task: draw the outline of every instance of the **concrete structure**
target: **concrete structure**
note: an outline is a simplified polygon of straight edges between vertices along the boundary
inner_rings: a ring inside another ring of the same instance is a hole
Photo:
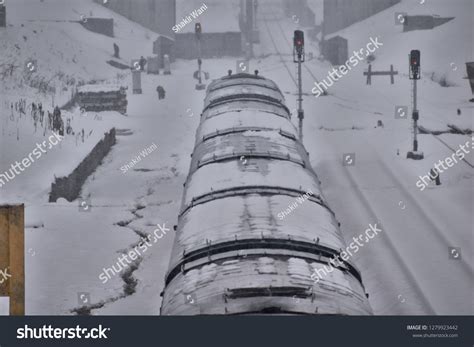
[[[146,58],[147,59],[147,63],[146,67],[148,75],[149,74],[159,74],[160,65],[159,62],[159,58],[156,56],[151,56]]]
[[[202,58],[207,58],[227,56],[232,56],[237,57],[242,55],[242,51],[241,32],[226,32],[224,33],[203,33],[201,38],[202,52]],[[176,58],[189,59],[196,59],[198,55],[198,50],[194,33],[186,33],[182,34],[176,34],[176,38],[174,50]]]
[[[208,8],[195,18],[191,14],[195,10],[201,8],[204,3],[200,0],[176,0],[176,23],[182,23],[186,20],[190,22],[180,27],[175,35],[174,58],[193,59],[197,58],[198,54],[195,35],[195,23],[201,23],[202,29],[201,40],[202,54],[202,58],[206,58],[228,56],[240,57],[245,46],[242,32],[243,30],[238,18],[235,14],[237,8],[242,9],[240,0],[212,0],[204,1]]]
[[[168,55],[171,62],[173,62],[175,54],[174,53],[174,45],[175,41],[174,40],[164,36],[160,36],[154,41],[153,46],[153,53],[157,55],[159,63],[159,68],[164,68],[164,55]]]
[[[6,7],[4,5],[0,5],[0,27],[6,27]]]
[[[430,30],[436,27],[446,23],[455,18],[453,17],[449,17],[443,18],[430,15],[419,15],[411,16],[407,15],[403,24],[403,30],[404,32],[416,30]]]
[[[323,35],[327,35],[342,29],[348,26],[371,16],[379,12],[400,2],[400,0],[324,0],[324,12]]]
[[[169,75],[171,74],[171,70],[170,59],[168,55],[166,53],[164,56],[164,70],[163,74],[165,75]]]
[[[51,186],[51,191],[49,195],[49,202],[56,202],[58,198],[63,198],[70,202],[71,202],[80,197],[82,186],[87,179],[100,165],[105,157],[110,151],[111,147],[116,143],[116,139],[115,128],[112,128],[109,132],[104,134],[104,138],[100,140],[92,150],[74,170],[71,174],[66,177],[56,177],[54,182]]]
[[[134,69],[132,69],[132,78],[133,90],[133,94],[142,94],[141,81],[141,71]]]
[[[474,95],[474,62],[466,62],[466,66],[467,74],[471,89],[471,90]]]
[[[316,22],[315,18],[315,14],[311,8],[307,5],[307,0],[285,0],[284,3],[285,13],[300,25],[304,27],[311,27],[315,26]]]
[[[153,43],[153,53],[158,56],[160,69],[164,67],[163,55],[168,54],[172,63],[176,58],[191,59],[197,58],[197,53],[194,35],[194,28],[196,21],[203,24],[202,41],[203,58],[227,56],[241,56],[244,47],[238,18],[232,15],[239,6],[240,0],[230,0],[226,1],[210,0],[205,2],[207,9],[195,18],[190,14],[204,4],[201,0],[108,0],[105,5],[102,0],[94,0],[94,1],[159,34],[163,35]],[[172,29],[186,17],[191,18],[191,22],[186,24],[175,33]],[[223,16],[222,13],[228,13],[230,16]],[[258,40],[258,34],[254,37]]]
[[[172,32],[171,27],[175,25],[176,9],[176,4],[175,0],[108,0],[106,4],[101,0],[93,0],[96,2],[118,13],[131,20],[136,22],[153,31],[159,34],[171,36]]]

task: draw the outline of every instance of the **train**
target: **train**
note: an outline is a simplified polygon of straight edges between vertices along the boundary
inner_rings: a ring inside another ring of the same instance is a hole
[[[169,268],[166,274],[160,311],[160,315],[314,315],[372,315],[360,272],[350,259],[340,262],[323,276],[315,278],[314,274],[324,268],[329,269],[330,261],[346,247],[338,222],[322,193],[319,178],[310,163],[309,155],[299,138],[284,97],[275,82],[256,73],[252,74],[245,73],[229,74],[210,83],[207,89],[188,174],[186,178]]]

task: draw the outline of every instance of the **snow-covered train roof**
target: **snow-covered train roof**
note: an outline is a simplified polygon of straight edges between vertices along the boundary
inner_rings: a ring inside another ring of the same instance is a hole
[[[286,134],[294,138],[297,138],[297,130],[290,121],[289,123],[285,116],[266,111],[255,109],[246,109],[239,112],[235,111],[226,112],[206,119],[205,121],[201,123],[196,133],[196,139],[197,143],[202,141],[205,139],[224,132],[239,131],[245,131],[245,129],[261,129],[272,130]],[[203,116],[204,118],[207,114],[206,112]]]
[[[301,144],[294,141],[295,137],[291,133],[287,133],[283,130],[279,131],[271,128],[266,129],[262,127],[251,129],[247,127],[236,127],[224,130],[228,133],[221,135],[215,132],[202,137],[205,140],[200,142],[195,148],[195,152],[193,156],[193,167],[201,166],[208,162],[220,160],[234,156],[279,158],[296,162],[302,165],[311,165],[306,160],[307,156]]]
[[[229,76],[225,76],[219,79],[213,80],[208,87],[207,92],[211,92],[217,89],[230,86],[239,85],[257,85],[265,87],[279,91],[280,90],[276,84],[272,81],[261,76],[253,74],[241,73],[233,74]]]
[[[223,162],[205,165],[188,177],[184,198],[184,205],[191,205],[195,199],[215,192],[237,188],[241,189],[244,187],[272,187],[290,190],[297,192],[304,192],[310,190],[316,195],[320,195],[321,193],[315,177],[309,170],[303,170],[301,165],[290,161],[274,160],[248,159],[245,164],[240,161]]]
[[[272,307],[278,307],[280,311],[273,313],[328,314],[339,314],[362,315],[371,314],[371,309],[364,295],[364,290],[360,283],[348,273],[335,269],[316,285],[310,276],[317,270],[322,268],[323,264],[295,257],[279,258],[264,256],[249,257],[234,259],[228,259],[216,260],[204,266],[185,272],[178,273],[175,280],[171,282],[164,293],[162,314],[188,315],[209,314],[237,314],[254,313],[261,314],[271,303]],[[195,299],[198,305],[190,305],[183,298],[191,294]],[[224,294],[220,288],[227,288]]]
[[[204,103],[204,108],[208,107],[211,103],[216,102],[220,100],[229,100],[233,98],[238,99],[245,99],[247,95],[251,98],[267,99],[276,102],[280,103],[284,102],[284,97],[279,90],[272,89],[264,87],[254,84],[240,84],[236,85],[231,85],[221,88],[215,89],[207,94]]]
[[[337,223],[332,214],[328,209],[309,198],[316,195],[316,191],[306,191],[305,195],[297,196],[281,195],[266,195],[253,194],[238,196],[232,196],[213,200],[195,206],[182,215],[180,231],[177,235],[175,248],[173,252],[172,262],[178,259],[183,250],[187,253],[206,246],[206,240],[216,243],[234,240],[272,238],[287,240],[290,234],[292,240],[309,242],[314,245],[319,238],[318,245],[339,249],[343,247],[343,241],[338,231]],[[196,219],[200,222],[195,224]]]
[[[319,179],[313,170],[306,150],[298,138],[282,93],[273,82],[257,75],[240,74],[226,76],[211,83],[207,91],[204,109],[197,132],[190,170],[187,178],[169,270],[167,274],[162,313],[192,314],[192,308],[186,307],[180,299],[188,292],[199,298],[199,313],[212,314],[245,313],[260,312],[270,305],[286,312],[337,314],[370,314],[371,310],[364,293],[360,274],[351,261],[344,261],[319,284],[312,279],[313,272],[328,262],[345,247],[336,219],[321,192]],[[306,304],[296,307],[292,298],[296,294],[303,298]]]

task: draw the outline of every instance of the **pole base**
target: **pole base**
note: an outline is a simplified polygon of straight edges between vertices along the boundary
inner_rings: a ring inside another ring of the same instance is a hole
[[[407,152],[407,159],[419,160],[424,159],[424,155],[423,152],[417,151],[411,151]]]
[[[142,89],[133,89],[133,94],[142,94]]]
[[[206,88],[206,85],[202,83],[198,84],[200,83],[196,84],[195,89],[198,90],[202,90]]]

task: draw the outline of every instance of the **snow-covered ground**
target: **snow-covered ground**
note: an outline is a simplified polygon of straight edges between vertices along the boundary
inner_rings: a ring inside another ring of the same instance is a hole
[[[194,89],[196,61],[178,61],[172,65],[172,75],[142,75],[143,95],[131,95],[131,72],[116,69],[105,63],[113,56],[112,43],[117,42],[125,65],[141,55],[150,55],[152,43],[157,35],[89,0],[9,1],[8,29],[0,31],[0,65],[12,62],[19,66],[0,86],[1,125],[0,174],[8,169],[11,163],[24,157],[48,135],[34,128],[30,115],[11,118],[8,104],[24,97],[29,103],[41,101],[51,111],[51,94],[38,94],[30,78],[50,80],[56,89],[55,103],[66,103],[76,81],[104,80],[129,86],[127,117],[113,112],[83,115],[77,109],[67,114],[76,129],[94,130],[83,143],[70,136],[0,190],[0,202],[25,202],[27,223],[26,236],[26,294],[27,314],[158,314],[165,277],[174,236],[172,227],[176,221],[205,93]],[[410,82],[407,75],[407,55],[410,49],[420,48],[423,76],[419,84],[420,124],[432,130],[447,130],[447,124],[473,129],[473,104],[466,101],[472,97],[465,75],[464,61],[472,61],[472,2],[468,0],[419,2],[407,0],[336,34],[349,39],[349,52],[365,47],[371,36],[379,36],[383,45],[375,53],[374,69],[387,69],[391,63],[399,73],[391,86],[388,77],[374,77],[371,86],[366,86],[363,74],[366,63],[362,63],[329,88],[329,96],[313,97],[314,78],[304,69],[303,79],[305,95],[304,143],[323,185],[323,191],[341,224],[344,236],[348,242],[366,229],[369,223],[379,222],[384,232],[356,254],[354,261],[360,269],[375,314],[472,314],[473,273],[472,254],[473,170],[466,162],[459,162],[441,175],[442,185],[420,190],[415,186],[419,175],[426,175],[435,162],[453,153],[441,140],[453,148],[472,139],[466,135],[420,135],[419,142],[426,159],[420,161],[406,160],[405,156],[411,145],[410,121],[394,119],[395,105],[410,105]],[[295,76],[296,68],[291,56],[291,35],[297,24],[281,12],[278,1],[260,2],[258,24],[261,42],[254,50],[262,57],[250,60],[250,70],[259,69],[262,75],[274,80],[285,94],[288,108],[296,110],[296,88],[289,74]],[[47,203],[49,188],[55,176],[65,175],[76,166],[104,133],[114,126],[118,129],[117,144],[84,186],[82,196],[89,196],[92,207],[86,212],[80,210],[78,201]],[[134,264],[133,271],[126,271],[103,284],[98,276],[104,269],[112,267],[120,256],[136,246],[142,236],[151,233],[163,223],[171,230]],[[432,30],[403,33],[394,23],[394,12],[455,16],[454,20]],[[87,31],[78,23],[83,15],[89,16],[114,17],[115,39]],[[235,69],[236,58],[204,60],[203,67],[215,79]],[[304,64],[321,81],[332,68],[328,62],[314,58]],[[159,147],[125,173],[120,168],[129,163],[153,143]],[[343,153],[356,153],[355,166],[342,166]],[[450,260],[449,247],[461,247],[462,260]],[[307,39],[307,52],[319,57],[318,46]],[[36,72],[32,77],[23,69],[30,60],[36,63]],[[433,73],[454,85],[447,88],[432,80]],[[166,99],[158,100],[155,89],[158,84],[166,89]],[[78,293],[90,293],[90,303],[79,303]],[[203,27],[217,15],[211,11],[201,20]],[[465,159],[474,165],[474,157],[471,152]],[[289,71],[276,53],[278,48]],[[384,128],[375,126],[382,119]]]

